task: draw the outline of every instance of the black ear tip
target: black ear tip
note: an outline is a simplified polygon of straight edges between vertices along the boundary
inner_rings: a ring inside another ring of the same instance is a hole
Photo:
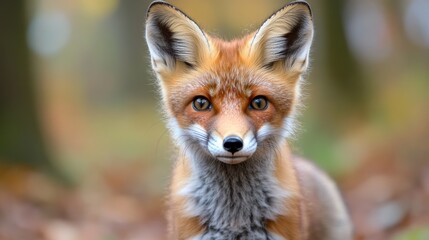
[[[310,5],[307,1],[299,0],[297,1],[295,1],[291,2],[284,7],[286,7],[295,5],[299,5],[303,6],[307,8],[311,18],[313,17],[312,10]]]
[[[146,18],[148,17],[151,11],[151,10],[153,7],[162,5],[170,7],[174,9],[176,8],[172,5],[164,1],[160,0],[155,0],[157,1],[153,1],[149,6],[146,12]]]

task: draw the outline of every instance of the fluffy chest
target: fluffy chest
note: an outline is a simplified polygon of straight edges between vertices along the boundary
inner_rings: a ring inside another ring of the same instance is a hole
[[[198,217],[207,230],[197,239],[223,239],[227,240],[244,239],[254,240],[265,239],[278,239],[270,234],[266,229],[266,220],[273,220],[279,215],[285,213],[284,205],[284,201],[288,194],[286,190],[280,188],[269,167],[265,166],[260,168],[253,166],[249,166],[245,164],[232,166],[219,163],[209,167],[205,167],[192,177],[189,182],[180,194],[184,195],[189,199],[186,210],[189,215]]]

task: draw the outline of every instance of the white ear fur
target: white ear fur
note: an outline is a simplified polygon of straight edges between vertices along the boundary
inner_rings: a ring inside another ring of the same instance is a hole
[[[301,72],[305,71],[308,65],[308,59],[313,36],[313,26],[311,10],[308,4],[302,1],[297,1],[287,5],[275,13],[265,21],[255,34],[250,44],[250,54],[256,57],[257,63],[264,67],[272,66],[274,63],[283,62],[285,69],[291,71],[297,71]]]
[[[199,26],[182,12],[173,6],[163,1],[156,1],[150,5],[147,12],[146,29],[146,39],[151,57],[152,67],[158,73],[165,70],[170,71],[174,70],[177,62],[181,62],[185,64],[189,67],[195,67],[209,50],[209,43],[204,33]]]

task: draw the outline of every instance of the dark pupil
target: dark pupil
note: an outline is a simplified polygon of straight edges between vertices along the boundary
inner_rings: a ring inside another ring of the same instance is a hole
[[[258,98],[254,100],[253,103],[254,108],[259,109],[265,108],[264,107],[264,99],[260,98]]]
[[[208,103],[206,99],[200,98],[199,97],[196,101],[196,107],[199,109],[205,109],[207,105],[207,103]]]

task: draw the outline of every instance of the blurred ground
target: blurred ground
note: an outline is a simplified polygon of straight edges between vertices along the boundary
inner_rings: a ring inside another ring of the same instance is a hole
[[[147,194],[140,192],[140,186],[136,185],[135,176],[129,175],[134,169],[113,170],[104,174],[103,180],[98,187],[70,189],[62,187],[42,174],[26,169],[14,168],[0,169],[1,178],[0,189],[0,240],[20,240],[24,239],[39,240],[72,240],[131,239],[160,240],[165,239],[165,222],[162,214],[164,209],[162,197],[147,196]]]

